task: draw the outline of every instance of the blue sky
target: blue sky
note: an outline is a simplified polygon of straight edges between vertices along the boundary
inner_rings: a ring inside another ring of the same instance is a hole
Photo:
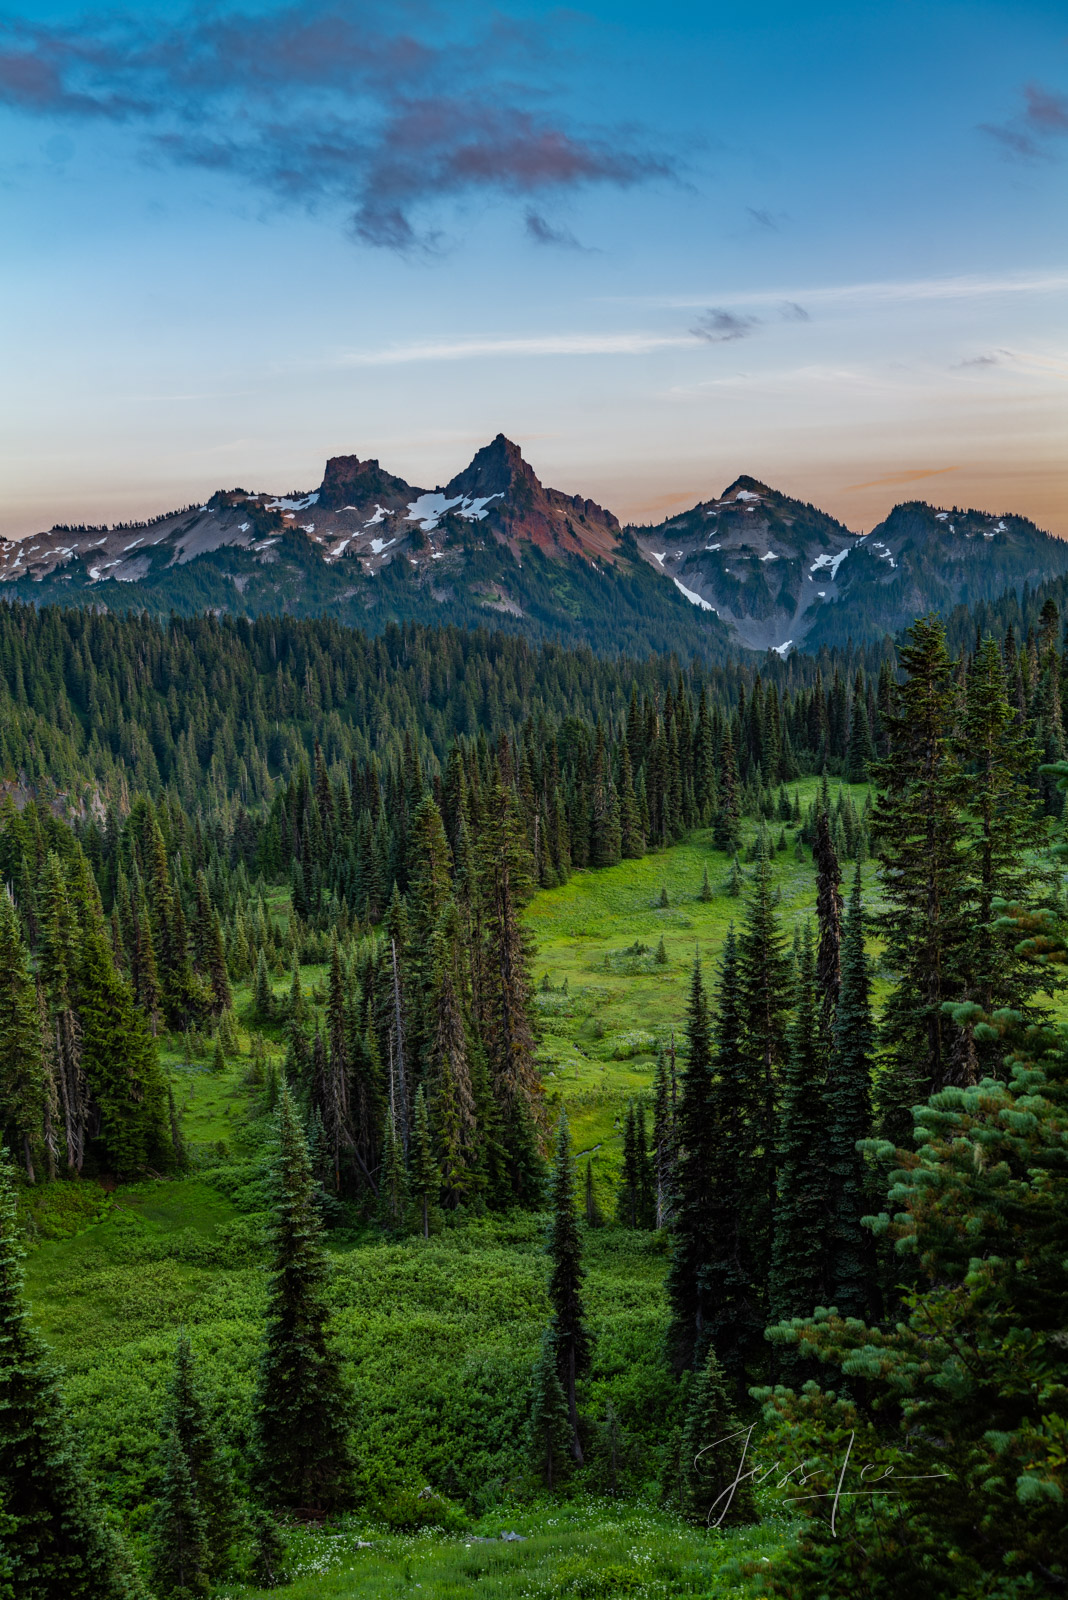
[[[507,6],[313,3],[86,8],[42,3],[0,12],[0,185],[4,363],[1,530],[20,535],[59,520],[120,520],[200,498],[219,485],[282,490],[316,484],[327,454],[368,454],[427,488],[445,481],[497,430],[517,439],[545,482],[600,499],[623,517],[649,521],[716,492],[745,470],[868,528],[897,500],[915,497],[1024,513],[1068,536],[1068,18],[1062,5],[904,3]]]

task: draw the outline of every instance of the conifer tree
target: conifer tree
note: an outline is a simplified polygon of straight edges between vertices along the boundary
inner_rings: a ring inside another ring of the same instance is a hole
[[[428,1098],[442,1164],[441,1180],[449,1198],[456,1204],[468,1196],[473,1188],[477,1163],[478,1118],[473,1084],[472,1061],[473,1046],[468,1023],[462,955],[460,914],[454,901],[446,903],[431,940],[428,1012],[433,1021],[426,1048],[426,1071]]]
[[[205,1516],[200,1505],[189,1462],[175,1428],[168,1431],[164,1448],[161,1486],[152,1521],[150,1551],[151,1579],[155,1592],[165,1600],[195,1600],[208,1594],[210,1589],[210,1550]]]
[[[720,751],[719,778],[719,808],[713,821],[713,841],[717,849],[732,853],[736,852],[741,842],[738,765],[734,742],[729,725],[725,728]]]
[[[707,863],[705,863],[703,871],[702,883],[697,898],[700,902],[709,902],[713,897],[713,895],[709,879]]]
[[[790,1031],[790,1052],[783,1076],[778,1145],[778,1182],[768,1299],[771,1320],[781,1323],[795,1316],[809,1317],[818,1305],[826,1304],[826,1229],[829,1210],[828,1147],[825,1102],[825,1058],[818,1011],[816,962],[811,927],[806,924],[797,988],[797,1004]]]
[[[403,1149],[392,1105],[387,1114],[382,1145],[381,1167],[379,1177],[379,1215],[382,1223],[389,1231],[398,1232],[403,1228],[409,1200],[408,1178]]]
[[[421,1085],[416,1094],[411,1158],[410,1191],[420,1205],[424,1238],[429,1238],[429,1215],[431,1206],[436,1205],[441,1185],[441,1173],[434,1154],[424,1092]]]
[[[682,1511],[690,1517],[709,1526],[733,1526],[755,1520],[750,1479],[732,1490],[743,1453],[744,1433],[728,1399],[724,1377],[714,1351],[710,1349],[691,1385],[681,1444]]]
[[[762,1352],[768,1265],[766,1251],[766,1198],[759,1180],[761,1125],[757,1104],[759,1089],[745,1055],[738,944],[732,925],[728,930],[720,965],[711,1035],[711,1081],[706,1109],[706,1154],[703,1182],[703,1209],[706,1234],[705,1255],[699,1269],[704,1302],[703,1338],[694,1349],[692,1365],[699,1368],[709,1343],[732,1380],[741,1390],[748,1362]]]
[[[743,1171],[748,1200],[746,1224],[756,1283],[765,1283],[770,1266],[773,1218],[777,1188],[778,1105],[781,1073],[788,1055],[787,1018],[792,1002],[791,966],[776,909],[776,897],[765,842],[761,837],[738,945],[737,975],[738,1007],[741,1023],[741,1052],[746,1090],[745,1116],[750,1128],[751,1159]]]
[[[884,1134],[903,1146],[912,1132],[911,1107],[954,1079],[954,1025],[943,1005],[965,999],[967,950],[971,937],[963,840],[961,773],[952,740],[955,696],[943,625],[931,616],[914,623],[900,655],[907,678],[897,691],[896,707],[883,715],[890,751],[878,774],[883,787],[872,817],[874,839],[882,865],[884,908],[877,921],[885,942],[885,960],[897,978],[883,1011],[882,1037],[887,1059],[879,1095]]]
[[[335,1510],[349,1503],[353,1465],[349,1442],[351,1398],[329,1330],[325,1291],[328,1269],[307,1146],[288,1090],[283,1088],[278,1109],[271,1246],[273,1256],[263,1348],[253,1408],[253,1478],[260,1497],[269,1507]]]
[[[1035,854],[1045,842],[1046,826],[1031,785],[1038,752],[1027,729],[1020,726],[1009,702],[1001,651],[989,636],[981,643],[968,672],[964,708],[956,743],[963,775],[969,824],[963,846],[974,913],[969,941],[967,985],[970,997],[987,1013],[1006,1007],[1026,1011],[1043,976],[1034,963],[1018,952],[1015,924],[1000,925],[998,913],[1030,901],[1044,876]],[[978,1076],[981,1063],[996,1070],[1001,1064],[997,1052],[976,1043],[968,1027],[955,1052],[958,1068],[954,1077]]]
[[[567,1400],[559,1375],[557,1354],[551,1329],[543,1335],[541,1349],[532,1374],[526,1441],[531,1466],[546,1487],[552,1490],[568,1470],[573,1434]]]
[[[821,809],[818,814],[815,852],[817,883],[816,913],[819,931],[819,941],[816,962],[816,981],[821,999],[821,1023],[825,1030],[829,1028],[838,1002],[841,974],[842,909],[841,874],[838,857],[833,843],[827,813]]]
[[[674,1079],[674,1040],[672,1035],[670,1074],[666,1055],[662,1046],[658,1047],[654,1078],[654,1115],[652,1155],[656,1187],[655,1210],[655,1225],[658,1229],[669,1225],[674,1215],[674,1199],[676,1176],[676,1087]]]
[[[45,1074],[42,1053],[41,1021],[35,985],[29,970],[27,953],[16,910],[6,890],[0,887],[0,1132],[11,1147],[18,1149],[30,1184],[36,1180],[35,1155],[39,1161],[46,1104]]]
[[[574,1190],[574,1167],[566,1112],[561,1111],[557,1129],[555,1158],[551,1184],[552,1223],[548,1248],[552,1264],[548,1290],[553,1312],[551,1333],[558,1374],[566,1399],[571,1432],[571,1452],[576,1462],[582,1465],[583,1455],[579,1434],[576,1385],[589,1369],[592,1350],[592,1339],[586,1326],[582,1292],[584,1273],[581,1261],[582,1249],[576,1214]]]
[[[500,1109],[514,1198],[522,1204],[536,1204],[542,1192],[543,1168],[538,1148],[541,1089],[534,1058],[532,943],[519,915],[532,890],[529,852],[522,833],[513,791],[502,779],[499,763],[495,763],[488,790],[486,812],[480,843],[480,884],[485,950],[482,1003],[482,1029],[493,1092]]]
[[[174,1365],[163,1417],[164,1438],[174,1437],[186,1466],[199,1513],[203,1523],[207,1554],[205,1564],[209,1576],[216,1577],[227,1571],[229,1548],[239,1531],[239,1519],[234,1482],[225,1462],[198,1382],[189,1338],[183,1333],[177,1342]]]
[[[269,1020],[274,1014],[274,995],[265,955],[261,947],[257,959],[253,991],[253,1004],[257,1017],[261,1020]]]
[[[708,1210],[710,1167],[718,1131],[710,1102],[712,1074],[712,1044],[707,1005],[699,959],[694,959],[687,1015],[687,1049],[675,1120],[675,1169],[672,1253],[666,1288],[671,1315],[668,1339],[672,1360],[677,1371],[693,1367],[702,1359],[707,1345],[710,1305],[705,1272],[711,1251]],[[735,961],[733,934],[729,933],[725,960]]]
[[[826,1280],[828,1301],[844,1316],[864,1317],[871,1312],[874,1287],[874,1241],[861,1219],[872,1209],[867,1202],[865,1160],[857,1145],[871,1135],[871,1078],[874,1049],[869,973],[864,941],[864,916],[860,867],[858,863],[844,928],[840,996],[833,1027],[826,1084],[826,1146],[830,1227]]]
[[[0,1507],[5,1521],[3,1551],[10,1563],[19,1600],[136,1600],[143,1594],[120,1544],[105,1524],[83,1468],[73,1426],[60,1395],[57,1376],[36,1333],[30,1327],[23,1296],[20,1246],[11,1163],[0,1147],[0,1470]]]
[[[641,1181],[639,1166],[637,1142],[637,1128],[634,1101],[629,1101],[625,1115],[623,1139],[623,1157],[617,1210],[618,1220],[628,1227],[636,1229],[639,1225],[639,1196]]]
[[[50,1034],[51,1055],[66,1149],[66,1165],[71,1173],[80,1174],[84,1159],[88,1110],[87,1088],[82,1064],[81,1027],[74,1006],[74,980],[77,967],[77,925],[58,853],[50,850],[44,864],[38,901],[40,906],[39,977],[47,1005],[46,1026]]]

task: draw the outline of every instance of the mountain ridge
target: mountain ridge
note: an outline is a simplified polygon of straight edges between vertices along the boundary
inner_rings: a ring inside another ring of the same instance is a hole
[[[391,621],[495,623],[539,636],[584,641],[597,651],[671,649],[718,657],[732,647],[780,653],[871,639],[895,632],[918,614],[985,599],[1068,572],[1068,546],[1022,517],[903,502],[867,534],[857,533],[815,505],[794,499],[751,475],[739,474],[722,492],[652,526],[625,525],[596,501],[545,486],[515,443],[499,433],[445,484],[428,490],[391,473],[374,458],[331,456],[317,490],[276,495],[236,488],[143,523],[98,527],[57,525],[47,532],[0,544],[0,593],[23,599],[158,611],[206,609],[249,615],[327,613],[372,631]]]

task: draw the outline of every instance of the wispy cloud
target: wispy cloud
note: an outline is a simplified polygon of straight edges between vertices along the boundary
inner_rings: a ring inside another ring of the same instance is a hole
[[[980,123],[980,130],[998,142],[1008,156],[1030,160],[1050,156],[1052,140],[1068,136],[1068,95],[1032,82],[1023,88],[1023,105],[1005,123]]]
[[[581,334],[544,335],[515,338],[490,338],[420,343],[389,347],[374,351],[347,352],[339,359],[346,366],[388,366],[421,362],[436,362],[505,357],[639,355],[666,348],[694,347],[699,341],[692,335],[663,335],[641,332],[624,332],[611,334]]]
[[[1056,273],[1022,273],[999,276],[964,275],[944,278],[884,280],[847,284],[802,287],[794,286],[762,291],[714,289],[692,294],[665,296],[620,296],[604,298],[620,303],[672,309],[690,309],[707,306],[714,301],[719,307],[779,307],[790,305],[832,307],[867,306],[978,299],[985,297],[1056,293],[1068,290],[1068,272]]]
[[[709,343],[733,342],[749,336],[759,321],[756,317],[749,315],[740,315],[720,307],[707,309],[698,319],[691,331],[695,337]]]
[[[525,229],[528,236],[536,243],[569,250],[581,251],[585,248],[569,229],[552,224],[540,213],[532,208],[528,208],[525,215]]]
[[[554,26],[549,19],[519,24],[489,17],[473,31],[443,43],[405,26],[405,10],[316,0],[267,14],[196,15],[173,30],[133,13],[67,29],[15,21],[0,25],[0,101],[31,116],[106,121],[127,127],[139,150],[166,160],[232,174],[289,203],[344,205],[355,237],[370,244],[404,250],[428,244],[433,236],[420,216],[433,202],[477,193],[529,197],[597,184],[627,187],[672,175],[672,161],[631,130],[589,127],[567,113],[551,111]]]

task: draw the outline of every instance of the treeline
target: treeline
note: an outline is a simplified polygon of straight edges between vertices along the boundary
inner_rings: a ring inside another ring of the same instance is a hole
[[[77,806],[113,804],[122,815],[135,794],[176,800],[192,813],[228,816],[269,803],[311,761],[317,739],[332,778],[355,762],[399,760],[406,738],[432,773],[442,766],[455,739],[507,735],[514,744],[528,721],[559,726],[570,716],[612,731],[625,723],[632,695],[663,710],[669,692],[694,715],[703,691],[711,714],[746,720],[732,731],[743,781],[750,765],[781,760],[809,771],[818,760],[839,772],[846,757],[851,706],[857,692],[857,665],[797,657],[781,663],[680,666],[674,658],[600,660],[586,649],[568,650],[481,631],[392,626],[373,638],[325,620],[188,618],[162,624],[146,617],[0,605],[0,778],[51,798],[61,793]],[[879,656],[860,675],[867,720],[875,730]]]

